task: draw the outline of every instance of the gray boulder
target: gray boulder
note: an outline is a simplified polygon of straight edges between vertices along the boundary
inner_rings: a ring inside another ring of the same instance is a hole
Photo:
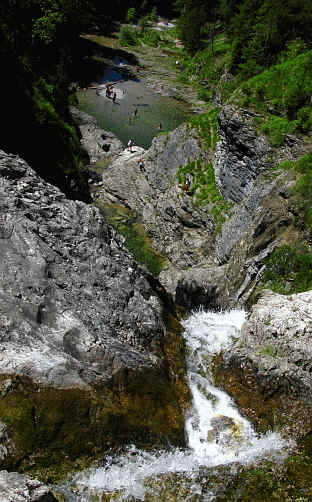
[[[4,467],[12,467],[31,454],[31,466],[38,454],[45,456],[47,463],[55,461],[48,452],[57,449],[60,458],[99,454],[107,448],[136,436],[144,443],[167,436],[174,442],[184,443],[182,408],[188,400],[184,375],[183,342],[179,334],[172,301],[157,281],[139,267],[124,248],[122,239],[107,224],[97,209],[82,202],[68,200],[58,189],[39,178],[25,162],[17,157],[0,152],[0,250],[2,259],[0,265],[0,393],[0,419],[8,426],[2,429],[1,455]]]
[[[49,488],[36,479],[32,479],[27,476],[14,472],[0,471],[0,502],[58,502]]]

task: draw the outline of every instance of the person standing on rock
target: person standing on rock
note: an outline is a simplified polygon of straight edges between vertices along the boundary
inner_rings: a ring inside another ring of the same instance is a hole
[[[146,172],[143,160],[141,157],[137,162],[138,162],[139,167],[140,171],[144,174]]]
[[[130,152],[131,154],[132,152],[132,141],[133,140],[129,139],[127,147]]]
[[[190,193],[189,192],[190,187],[191,183],[189,178],[187,178],[185,182],[185,184],[184,189],[186,194]]]
[[[116,100],[116,92],[113,93],[113,98],[112,99],[114,104]]]

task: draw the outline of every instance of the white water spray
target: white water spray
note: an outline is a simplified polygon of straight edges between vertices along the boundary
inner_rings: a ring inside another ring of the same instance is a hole
[[[257,435],[248,421],[240,415],[233,402],[227,394],[214,387],[210,367],[213,356],[230,347],[234,339],[239,337],[241,327],[245,319],[244,311],[236,311],[217,313],[199,311],[183,322],[187,349],[188,382],[192,395],[192,406],[186,421],[186,433],[189,447],[185,450],[175,449],[169,451],[145,452],[130,445],[124,455],[108,458],[105,467],[89,470],[76,475],[70,484],[75,486],[75,495],[67,496],[66,500],[81,502],[89,502],[95,494],[115,492],[114,501],[144,500],[147,489],[151,479],[172,473],[183,474],[188,481],[189,491],[186,497],[178,500],[187,500],[195,493],[200,496],[201,486],[195,480],[200,468],[210,468],[234,462],[239,462],[245,465],[265,456],[278,456],[280,450],[286,445],[277,433],[270,433],[261,436]],[[213,500],[214,496],[206,492],[205,496],[202,500]]]

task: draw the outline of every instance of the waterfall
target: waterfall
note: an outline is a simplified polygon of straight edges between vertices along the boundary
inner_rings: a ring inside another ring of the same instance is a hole
[[[187,375],[192,397],[192,406],[186,418],[186,433],[188,444],[186,449],[173,448],[169,451],[146,452],[130,444],[123,455],[107,457],[103,467],[90,469],[74,476],[62,489],[66,500],[74,502],[87,502],[101,499],[102,494],[114,493],[113,500],[121,502],[137,500],[144,500],[148,492],[148,501],[159,500],[160,493],[163,501],[168,500],[164,494],[164,484],[170,475],[178,476],[183,489],[177,500],[213,500],[215,494],[209,489],[203,494],[199,473],[223,465],[237,463],[246,465],[264,457],[283,457],[284,442],[278,433],[270,432],[264,435],[257,434],[250,423],[241,415],[228,395],[214,386],[211,371],[211,360],[223,349],[229,349],[234,340],[240,337],[240,330],[245,318],[245,312],[241,310],[216,313],[201,311],[195,313],[183,322],[187,351]]]

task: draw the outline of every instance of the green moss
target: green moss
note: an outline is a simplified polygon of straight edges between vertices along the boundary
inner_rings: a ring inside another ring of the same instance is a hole
[[[158,276],[167,263],[168,259],[162,256],[154,250],[146,233],[144,227],[139,218],[130,211],[122,206],[114,205],[106,205],[101,207],[108,221],[119,233],[125,237],[125,244],[127,248],[138,262],[146,266],[149,271],[155,276]]]
[[[174,333],[167,333],[164,355],[164,368],[143,368],[114,375],[111,380],[91,391],[82,389],[60,389],[40,387],[26,377],[0,376],[13,380],[13,390],[0,401],[0,419],[8,425],[9,434],[15,447],[12,455],[2,467],[32,473],[45,481],[51,482],[61,478],[69,471],[86,465],[110,449],[132,441],[141,446],[164,445],[164,438],[168,437],[175,444],[184,445],[184,421],[182,411],[185,407],[188,399],[188,391],[184,378],[185,373],[182,338]]]
[[[228,483],[224,495],[215,497],[216,502],[225,502],[232,500],[239,502],[310,502],[312,495],[312,460],[311,456],[307,456],[304,446],[300,444],[299,448],[287,458],[284,464],[274,462],[265,460],[254,466],[244,469],[235,475],[232,480]]]

